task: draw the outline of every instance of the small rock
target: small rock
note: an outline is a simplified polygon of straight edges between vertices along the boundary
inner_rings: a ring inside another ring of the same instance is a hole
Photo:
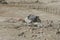
[[[45,40],[47,40],[46,37]]]
[[[60,34],[59,30],[56,34]]]
[[[17,29],[21,26],[16,26],[18,27],[13,27],[16,29]]]
[[[58,27],[56,34],[60,34],[60,29]]]
[[[36,28],[32,28],[32,30],[38,30]]]
[[[44,32],[38,32],[38,34],[42,33]]]
[[[24,32],[23,32],[19,34],[17,35],[19,36],[23,36],[24,34]]]
[[[52,22],[54,21],[48,20],[46,22],[46,26],[44,23],[45,27],[45,28],[52,27],[53,27],[54,23]]]
[[[37,35],[32,35],[32,37],[37,37]]]

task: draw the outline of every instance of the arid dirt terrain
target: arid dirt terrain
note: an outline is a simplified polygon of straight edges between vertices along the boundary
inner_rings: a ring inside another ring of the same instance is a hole
[[[50,6],[53,8],[54,8],[53,6],[55,5],[54,3],[50,3],[48,4],[48,3],[46,5],[45,4],[42,4],[41,8],[42,7],[41,11],[39,8],[36,7],[36,5],[34,4],[35,6],[32,6],[36,8],[30,8],[28,7],[30,4],[28,4],[28,5],[27,4],[24,5],[24,4],[21,4],[22,6],[20,6],[18,5],[18,6],[11,5],[9,4],[9,5],[4,5],[2,4],[0,5],[0,40],[60,40],[60,15],[59,12],[55,12],[55,11],[54,12],[51,12],[51,11],[48,12],[47,11],[42,10],[44,8],[43,5],[45,5],[45,7],[48,6],[50,8]],[[40,17],[41,21],[43,21],[41,23],[43,25],[42,27],[28,26],[23,23],[20,20],[18,20],[20,18],[23,19],[30,14],[36,15]],[[58,11],[59,11],[59,9],[60,8],[59,5],[57,5],[60,2],[56,3],[56,5],[55,8],[58,8]],[[27,7],[24,6],[27,5]],[[39,5],[39,4],[38,4]]]

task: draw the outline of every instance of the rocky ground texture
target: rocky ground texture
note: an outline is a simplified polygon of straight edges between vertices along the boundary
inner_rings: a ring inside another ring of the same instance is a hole
[[[33,8],[33,9],[22,7],[13,6],[5,5],[0,5],[0,40],[60,40],[60,14],[59,16],[56,12],[56,14],[47,12]],[[31,14],[39,16],[41,20],[41,24],[44,25],[42,27],[30,26],[28,26],[22,22],[26,16],[30,15],[28,14]],[[53,4],[52,3],[52,5],[53,5]],[[49,6],[50,6],[50,5],[49,4]],[[22,19],[23,19],[23,20],[22,21]]]

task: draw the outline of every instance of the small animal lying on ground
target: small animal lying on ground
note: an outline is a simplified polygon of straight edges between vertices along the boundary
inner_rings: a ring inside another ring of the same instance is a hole
[[[32,14],[28,15],[25,19],[20,18],[19,16],[19,18],[17,17],[13,18],[13,17],[8,18],[5,22],[14,23],[22,22],[23,25],[34,26],[42,26],[41,21],[39,18],[39,16],[33,15]]]
[[[25,19],[26,24],[29,25],[41,26],[42,26],[41,23],[41,19],[40,21],[39,16],[34,15],[30,14],[31,15],[28,15]]]

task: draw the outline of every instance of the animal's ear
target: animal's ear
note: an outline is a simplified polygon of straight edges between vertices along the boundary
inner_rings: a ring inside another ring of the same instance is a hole
[[[38,18],[39,18],[39,16],[35,16]]]
[[[29,18],[32,14],[29,14],[28,17]]]
[[[28,16],[28,20],[31,15],[30,13]]]

